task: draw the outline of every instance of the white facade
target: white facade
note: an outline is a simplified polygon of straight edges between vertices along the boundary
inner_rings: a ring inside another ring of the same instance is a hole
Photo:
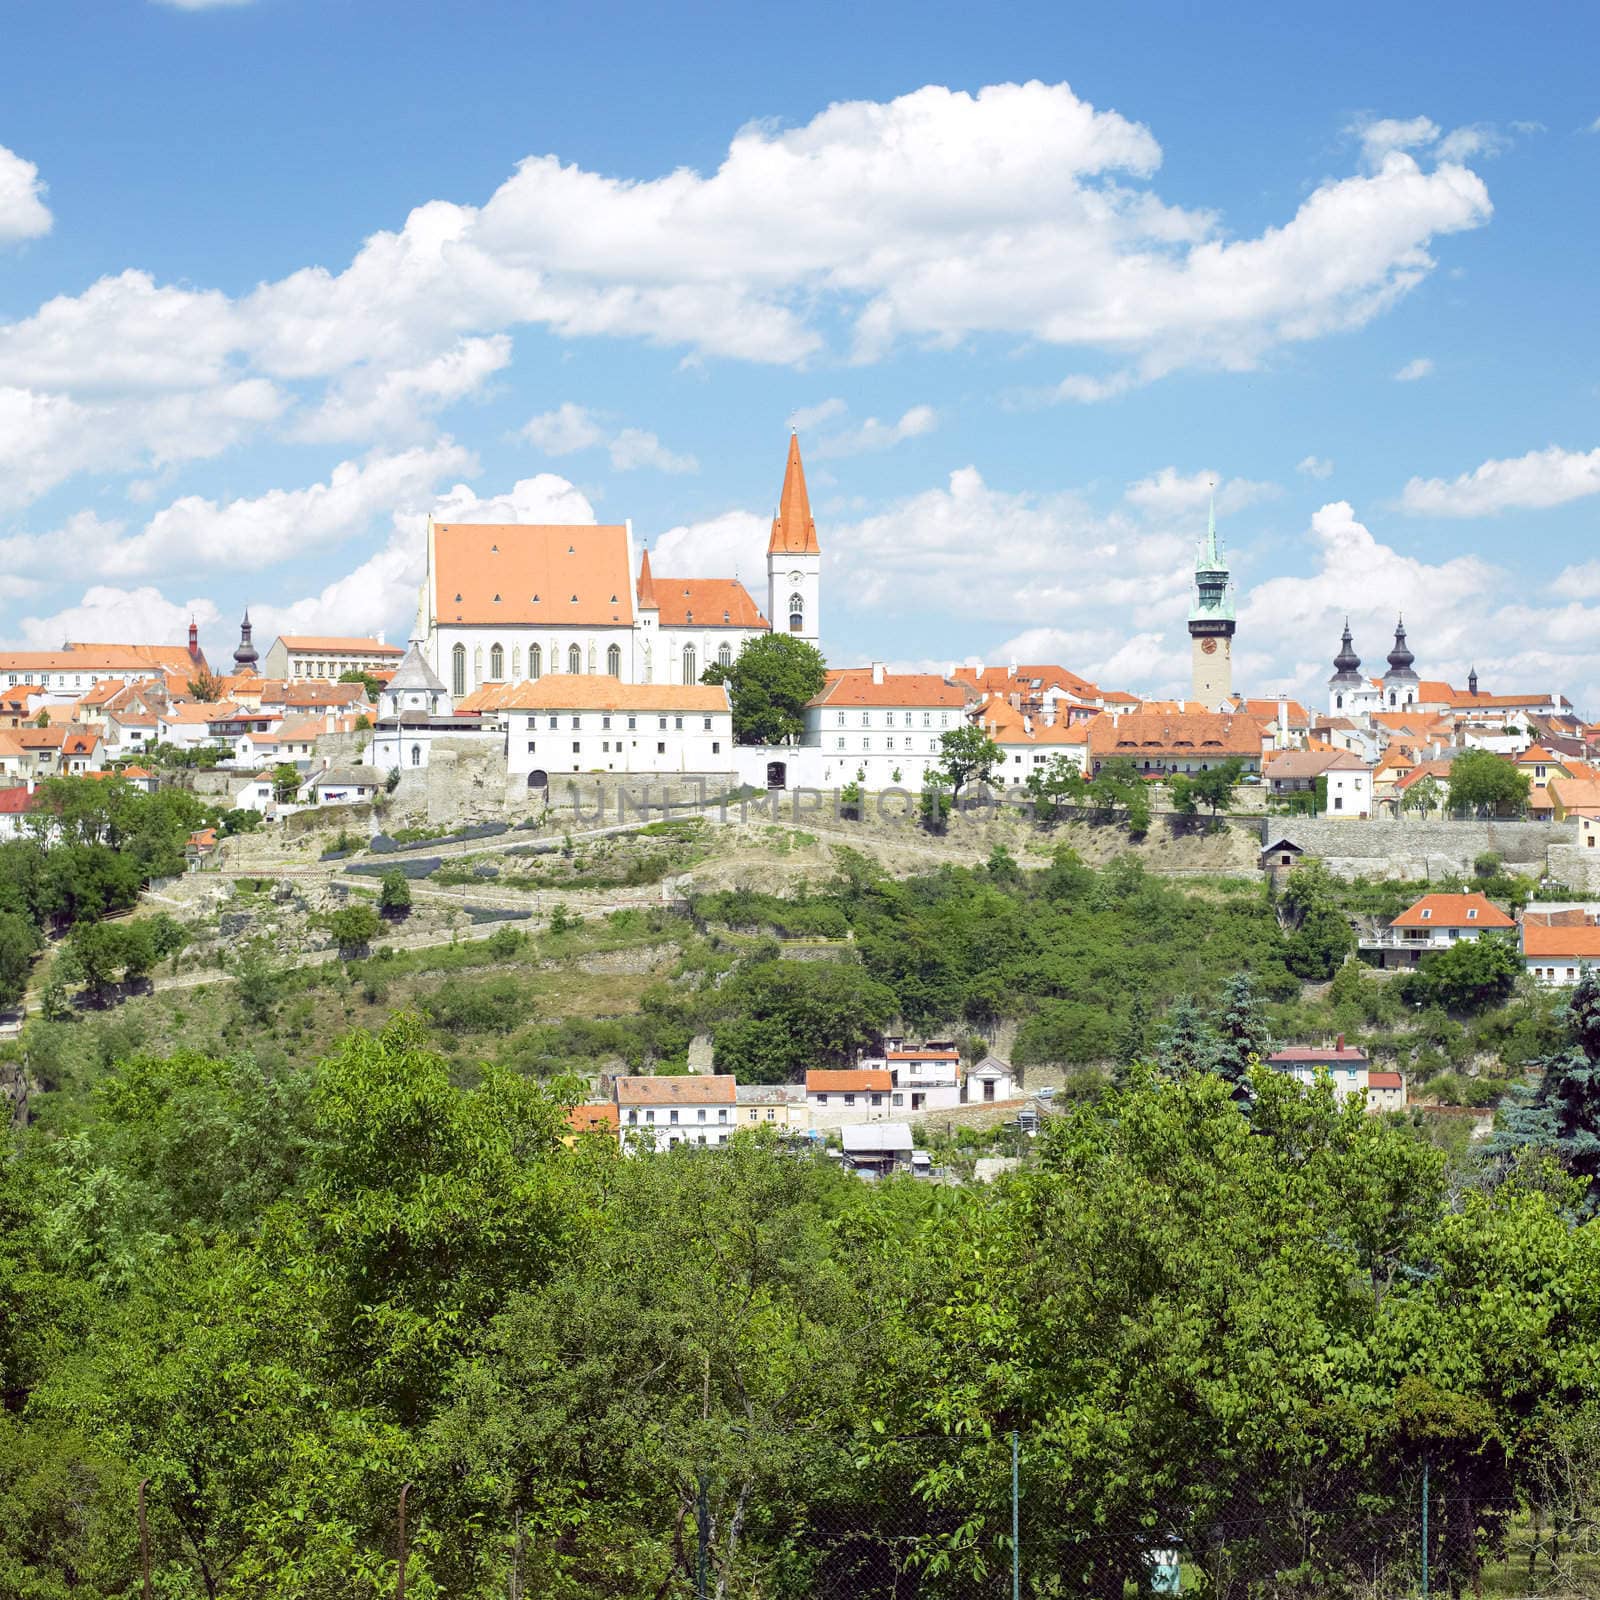
[[[374,639],[288,636],[277,638],[260,665],[263,678],[295,681],[318,680],[337,681],[345,671],[375,672],[394,668],[403,654],[398,647],[386,645],[381,634]]]
[[[1011,1065],[994,1057],[988,1055],[967,1073],[962,1094],[963,1103],[970,1104],[1001,1102],[1014,1098],[1020,1093]]]
[[[1327,814],[1359,818],[1370,817],[1372,810],[1372,773],[1366,766],[1359,768],[1335,766],[1326,770],[1327,790]]]
[[[726,1145],[735,1127],[735,1083],[731,1076],[690,1075],[661,1077],[633,1076],[617,1079],[615,1091],[619,1117],[619,1142],[624,1150],[664,1149],[681,1144],[704,1146]]]
[[[252,810],[265,815],[276,812],[277,807],[275,783],[269,774],[258,774],[240,786],[232,796],[233,809]]]
[[[816,1069],[807,1073],[805,1093],[811,1128],[832,1129],[869,1122],[885,1121],[904,1112],[904,1093],[899,1107],[892,1102],[895,1092],[891,1073],[881,1067],[842,1070]]]

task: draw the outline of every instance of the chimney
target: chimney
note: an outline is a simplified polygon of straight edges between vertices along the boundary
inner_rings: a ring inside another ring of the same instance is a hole
[[[881,686],[884,681],[885,668],[883,663],[875,661],[871,664],[872,676],[872,681],[875,686]]]
[[[1336,1047],[1336,1051],[1342,1053],[1345,1048],[1345,1037],[1342,1032],[1337,1036]]]
[[[1014,660],[1008,665],[1007,674],[1008,678],[1014,678],[1017,671],[1017,664]]]

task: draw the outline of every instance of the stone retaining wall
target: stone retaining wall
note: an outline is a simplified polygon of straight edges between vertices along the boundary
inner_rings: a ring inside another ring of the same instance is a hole
[[[1527,821],[1369,820],[1270,818],[1265,819],[1263,841],[1285,837],[1308,854],[1321,858],[1335,876],[1422,879],[1452,873],[1470,876],[1476,856],[1491,851],[1499,855],[1508,867],[1542,876],[1553,850],[1575,846],[1577,824]]]

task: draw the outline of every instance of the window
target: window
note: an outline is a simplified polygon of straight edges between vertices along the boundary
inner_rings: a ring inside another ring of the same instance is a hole
[[[870,1099],[871,1106],[881,1106],[882,1102],[882,1097],[881,1093],[872,1093]]]
[[[825,1092],[818,1092],[815,1097],[818,1105],[825,1105],[828,1101],[828,1094]]]
[[[862,727],[871,727],[870,712],[862,712]]]
[[[855,1103],[855,1097],[853,1092],[847,1092],[844,1096],[844,1102],[846,1106],[853,1106]]]
[[[1333,809],[1337,811],[1343,809],[1343,797],[1335,795],[1333,802]]]
[[[529,647],[529,677],[533,680],[539,679],[542,674],[542,648],[536,644]]]
[[[529,740],[527,743],[527,752],[531,754],[534,753],[536,748],[535,741]]]
[[[1469,921],[1477,919],[1478,913],[1477,908],[1470,908],[1467,912],[1467,917]]]
[[[572,741],[572,753],[577,754],[581,753],[581,741]]]
[[[628,731],[636,731],[637,725],[637,717],[630,714],[627,718],[627,727]]]
[[[886,749],[892,752],[894,749],[894,738],[891,736],[886,739]]]
[[[793,592],[789,598],[789,629],[791,633],[798,633],[803,631],[804,625],[804,598],[799,592]]]
[[[667,720],[665,716],[661,716],[658,720],[658,729],[661,731],[665,731],[667,727]]]
[[[771,1121],[775,1119],[775,1110],[772,1108],[767,1108],[765,1114],[766,1120]]]
[[[709,715],[703,718],[703,725],[704,731],[711,731],[712,727],[712,719]]]
[[[503,680],[504,674],[504,649],[498,642],[491,646],[489,660],[490,679],[497,681]]]
[[[549,718],[548,723],[550,729],[555,731],[558,727],[558,717],[552,714]]]
[[[712,748],[712,754],[720,754],[720,741],[713,741]]]
[[[581,725],[581,717],[577,715],[573,715],[571,719],[571,726],[574,731],[579,730]]]
[[[1432,915],[1432,908],[1424,908],[1420,913],[1421,920],[1430,920]]]
[[[666,752],[666,746],[665,742],[658,742],[657,747],[657,751],[658,755],[664,755]]]
[[[719,647],[717,655],[718,665],[724,669],[731,668],[733,658],[731,646],[725,642]]]
[[[891,1102],[894,1107],[899,1107],[903,1105],[904,1099],[903,1093],[896,1092],[892,1094]]]
[[[837,749],[842,752],[846,747],[846,741],[843,737],[839,737],[836,742],[837,744]]]
[[[838,718],[838,726],[843,727],[846,725],[846,715],[842,710],[837,714]]]
[[[698,677],[696,652],[693,646],[685,646],[682,653],[682,682],[687,685],[695,683]]]
[[[679,1120],[679,1115],[678,1110],[674,1108],[669,1111],[669,1123],[676,1124]]]
[[[630,1109],[628,1115],[628,1120],[630,1124],[636,1124],[638,1119],[637,1109]]]
[[[931,713],[924,711],[922,714],[922,724],[925,729],[931,726]]]
[[[614,677],[620,678],[622,654],[619,645],[613,644],[608,648],[606,657],[608,674]]]
[[[611,727],[611,718],[609,714],[603,714],[601,720],[602,730],[609,730]]]
[[[415,743],[411,748],[411,766],[418,767],[421,763],[421,746]]]
[[[466,654],[465,647],[459,643],[452,649],[452,682],[453,692],[456,697],[464,697],[466,693]]]
[[[705,1108],[700,1108],[698,1111],[698,1120],[702,1122],[707,1121],[707,1113]]]
[[[568,649],[568,672],[572,675],[579,675],[582,671],[582,653],[579,647],[575,644]]]
[[[683,719],[681,715],[674,718],[674,727],[675,731],[683,731]]]

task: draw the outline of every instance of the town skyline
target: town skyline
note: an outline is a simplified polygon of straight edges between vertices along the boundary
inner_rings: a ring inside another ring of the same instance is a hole
[[[1548,71],[1549,36],[1468,8],[1435,52],[1347,50],[1334,32],[1266,40],[1239,17],[1196,32],[1172,16],[1174,50],[1130,65],[1128,22],[1101,15],[1093,28],[1023,11],[978,37],[958,23],[906,52],[880,18],[845,63],[807,42],[780,83],[749,70],[771,40],[736,28],[710,60],[667,42],[681,79],[643,114],[636,95],[656,63],[640,39],[616,39],[599,95],[553,94],[496,119],[466,114],[465,89],[492,94],[510,71],[593,73],[597,30],[534,25],[492,5],[461,21],[464,46],[501,32],[507,65],[431,51],[428,19],[403,10],[384,83],[357,82],[334,104],[324,66],[302,59],[308,31],[335,57],[367,11],[329,19],[290,1],[214,6],[108,7],[102,38],[66,53],[44,15],[20,25],[63,68],[65,96],[24,83],[0,123],[0,481],[0,646],[53,648],[67,639],[180,641],[192,613],[213,656],[231,649],[246,604],[259,632],[408,636],[428,521],[629,522],[661,571],[757,585],[791,424],[805,444],[831,606],[820,641],[830,660],[905,668],[1056,660],[1112,688],[1181,695],[1190,678],[1185,621],[1210,484],[1236,591],[1235,686],[1319,699],[1347,614],[1363,657],[1380,657],[1400,613],[1428,675],[1600,704],[1600,567],[1590,552],[1600,472],[1585,248],[1565,246],[1565,194],[1600,162],[1582,71],[1588,20],[1560,19],[1566,63]],[[1326,76],[1285,93],[1284,64],[1308,44],[1325,53]],[[225,90],[248,72],[269,139],[255,141]],[[1532,98],[1515,63],[1536,48],[1547,67]],[[1213,96],[1253,115],[1215,118]],[[70,127],[61,103],[97,108]]]

